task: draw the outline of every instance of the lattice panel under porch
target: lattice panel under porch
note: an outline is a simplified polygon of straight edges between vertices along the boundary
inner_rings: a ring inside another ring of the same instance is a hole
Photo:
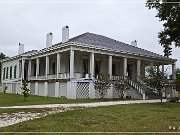
[[[76,97],[79,98],[89,98],[89,83],[85,82],[79,82],[77,83],[76,92]]]

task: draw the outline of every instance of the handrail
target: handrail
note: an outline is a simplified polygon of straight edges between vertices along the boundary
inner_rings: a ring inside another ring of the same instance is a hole
[[[129,85],[139,92],[139,93],[143,95],[144,93],[145,95],[145,91],[138,85],[139,84],[129,79],[127,78],[129,77],[123,76],[112,76],[111,79],[114,80],[126,80]]]
[[[133,81],[129,79],[127,81],[129,85],[135,89],[141,94],[143,95],[145,92],[138,84]]]

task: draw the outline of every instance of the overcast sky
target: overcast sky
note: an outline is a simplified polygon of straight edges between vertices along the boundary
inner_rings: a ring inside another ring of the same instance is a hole
[[[34,50],[34,49],[38,50],[45,47],[46,34],[49,32],[53,32],[53,44],[61,42],[61,30],[63,26],[68,25],[70,28],[70,38],[86,32],[90,32],[103,35],[130,44],[132,40],[138,40],[138,47],[163,55],[163,48],[159,45],[158,40],[158,32],[163,29],[162,24],[155,16],[157,11],[153,10],[149,10],[145,5],[145,0],[132,0],[127,2],[127,0],[106,0],[92,1],[88,0],[70,1],[47,1],[43,0],[34,2],[31,0],[26,0],[25,2],[19,1],[19,2],[11,0],[11,2],[4,0],[4,2],[1,0],[0,3],[0,52],[2,52],[8,56],[12,56],[17,55],[18,51],[18,42],[25,44],[25,51]],[[179,59],[180,57],[180,48],[173,48],[173,53],[172,58]],[[177,62],[177,67],[180,67],[180,61]]]

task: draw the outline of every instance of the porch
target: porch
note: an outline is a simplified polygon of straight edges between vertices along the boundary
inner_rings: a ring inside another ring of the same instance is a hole
[[[139,57],[123,55],[116,55],[108,53],[108,54],[101,52],[97,52],[81,50],[76,49],[71,47],[72,49],[52,54],[47,54],[26,60],[20,61],[21,70],[24,64],[24,73],[21,74],[21,78],[23,78],[31,82],[29,87],[34,95],[49,96],[61,97],[63,96],[69,98],[97,98],[92,81],[93,81],[95,77],[99,74],[109,74],[112,80],[123,80],[128,77],[128,83],[131,88],[129,94],[135,98],[139,98],[146,99],[145,89],[139,85],[140,78],[145,76],[145,70],[146,66],[152,65],[157,66],[157,69],[164,71],[164,65],[171,64],[165,61],[161,61],[156,59],[147,59],[143,57]],[[108,91],[107,98],[117,98],[117,91],[112,87]],[[172,69],[173,77],[175,80],[175,65],[176,64],[172,63]],[[62,91],[67,94],[59,95]],[[84,94],[86,93],[86,96],[77,94],[79,93]],[[66,82],[62,81],[60,80],[66,80]],[[52,82],[51,80],[56,80]],[[128,93],[125,94],[128,95]]]

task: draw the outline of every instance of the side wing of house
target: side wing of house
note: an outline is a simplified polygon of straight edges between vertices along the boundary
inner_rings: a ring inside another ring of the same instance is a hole
[[[2,71],[1,75],[2,81],[1,80],[2,84],[2,88],[3,92],[5,89],[7,93],[18,93],[18,90],[20,86],[19,77],[21,74],[19,62],[19,59],[15,59],[13,60],[2,62],[2,69],[1,73]]]

